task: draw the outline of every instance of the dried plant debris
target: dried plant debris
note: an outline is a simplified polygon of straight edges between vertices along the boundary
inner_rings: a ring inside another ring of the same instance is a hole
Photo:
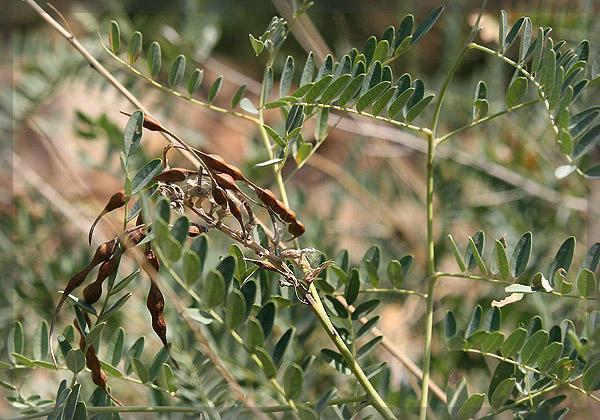
[[[185,238],[193,238],[217,228],[245,247],[253,251],[257,258],[246,259],[262,268],[280,274],[280,285],[294,288],[300,302],[308,303],[306,296],[309,284],[332,262],[327,261],[315,268],[311,267],[309,259],[316,251],[312,249],[285,249],[280,241],[291,241],[304,233],[306,229],[292,210],[269,189],[260,187],[248,179],[239,168],[229,163],[222,157],[189,147],[152,117],[144,115],[142,126],[149,130],[162,132],[176,140],[177,144],[171,144],[165,147],[160,166],[152,169],[145,185],[131,192],[131,188],[115,192],[91,226],[88,237],[90,244],[95,227],[105,214],[126,206],[133,196],[144,194],[150,187],[158,196],[166,198],[169,210],[192,219],[178,224],[177,241],[183,245]],[[159,285],[159,260],[153,249],[157,224],[144,220],[147,214],[138,209],[139,213],[133,226],[126,226],[132,217],[126,216],[125,230],[115,238],[100,245],[89,264],[70,279],[57,306],[50,329],[52,335],[57,317],[68,296],[83,284],[92,270],[99,265],[96,279],[83,289],[83,298],[77,302],[91,311],[96,311],[93,307],[102,297],[104,286],[108,278],[107,300],[123,254],[143,243],[144,250],[135,260],[148,275],[151,282],[145,304],[151,316],[152,328],[168,353],[173,366],[179,367],[171,354],[170,345],[167,339],[167,323],[164,315],[165,299]],[[80,345],[85,354],[86,364],[91,371],[93,381],[110,395],[94,346],[85,342],[85,334],[81,334]],[[200,161],[197,169],[170,167],[168,156],[171,149],[185,149]],[[255,206],[265,209],[275,232],[267,242],[255,240],[257,225],[262,224],[255,214]],[[304,272],[304,278],[299,279],[291,266],[295,266]],[[284,239],[282,234],[286,229],[290,236]],[[227,225],[232,218],[236,224]],[[88,326],[92,325],[85,313]],[[101,319],[104,315],[92,313]],[[141,202],[143,197],[135,197]],[[133,211],[128,208],[125,213]]]

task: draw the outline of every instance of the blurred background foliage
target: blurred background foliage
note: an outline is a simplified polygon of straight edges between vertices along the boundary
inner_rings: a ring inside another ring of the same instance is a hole
[[[23,321],[28,336],[41,319],[49,319],[58,291],[90,255],[84,232],[109,195],[123,183],[118,158],[125,119],[118,111],[131,108],[69,45],[20,2],[3,2],[0,80],[0,129],[3,133],[0,220],[1,272],[4,290],[0,295],[0,336],[5,336],[13,318]],[[553,171],[563,163],[541,108],[530,108],[464,133],[440,147],[436,175],[436,250],[439,270],[454,266],[446,237],[449,232],[461,241],[481,228],[491,237],[505,236],[512,245],[526,229],[534,232],[534,259],[542,268],[549,264],[558,246],[570,235],[578,237],[577,259],[600,235],[598,209],[600,186],[576,176],[557,181]],[[145,49],[154,39],[161,42],[165,64],[183,53],[205,72],[206,81],[224,75],[224,89],[230,96],[243,83],[254,96],[259,91],[265,56],[255,57],[247,33],[260,34],[284,1],[233,1],[213,0],[96,2],[63,0],[54,2],[80,40],[152,110],[192,144],[220,154],[241,167],[257,183],[267,186],[273,182],[270,170],[253,166],[267,159],[254,126],[207,111],[154,90],[122,69],[103,52],[97,39],[112,18],[119,21],[124,40],[135,30],[143,32]],[[425,248],[425,163],[422,145],[409,134],[381,128],[356,119],[347,119],[334,130],[315,158],[295,174],[292,163],[286,170],[292,206],[309,227],[301,243],[324,251],[331,258],[346,248],[356,264],[371,244],[381,245],[384,261],[411,253],[416,260],[406,287],[423,291]],[[314,45],[339,55],[398,22],[410,12],[420,19],[442,2],[446,9],[441,19],[422,43],[393,64],[395,74],[408,72],[427,81],[425,85],[435,89],[467,34],[479,4],[470,0],[381,2],[318,0],[308,13],[316,31],[308,34]],[[599,4],[592,0],[490,1],[482,23],[481,43],[496,47],[499,9],[506,9],[511,22],[523,14],[531,17],[534,25],[552,26],[554,37],[575,42],[587,38],[595,55],[600,44]],[[452,130],[469,121],[476,82],[486,80],[491,110],[503,109],[505,87],[513,72],[499,61],[475,52],[468,54],[453,83],[443,111],[442,130]],[[417,362],[420,358],[423,305],[416,297],[387,298],[379,328]],[[492,299],[504,296],[501,288],[448,278],[438,287],[436,321],[442,320],[449,306],[464,320],[476,303],[488,306]],[[502,310],[506,322],[512,325],[538,314],[550,325],[568,317],[579,322],[577,302],[537,296]],[[456,369],[465,373],[477,389],[478,375],[489,375],[485,361],[460,352],[433,358],[434,379],[443,385]],[[111,330],[126,323],[128,336],[149,335],[145,306],[130,304],[124,318],[111,320]],[[304,62],[306,45],[291,34],[274,65],[279,75],[287,53]],[[413,380],[398,364],[390,361],[392,388],[409,405],[411,392],[400,392]],[[208,266],[214,266],[230,244],[224,237],[212,233]],[[140,162],[160,153],[163,139],[146,133]],[[42,380],[30,381],[39,393],[53,393],[57,385],[52,373],[34,372]],[[115,381],[115,392],[127,403],[143,403],[146,397]],[[308,357],[324,338],[315,337],[294,350]],[[290,325],[307,316],[301,306],[287,315]],[[438,323],[434,340],[434,355],[444,352]],[[176,312],[171,307],[167,313],[172,330],[177,330]],[[132,301],[143,302],[143,292],[137,292]],[[266,115],[268,121],[277,121],[277,113]],[[585,91],[588,96],[599,94],[596,88]],[[159,349],[158,343],[148,339],[150,348]],[[99,227],[99,238],[110,236]],[[0,412],[9,410],[1,400]],[[216,328],[212,340],[220,341]],[[385,353],[375,355],[385,361]]]

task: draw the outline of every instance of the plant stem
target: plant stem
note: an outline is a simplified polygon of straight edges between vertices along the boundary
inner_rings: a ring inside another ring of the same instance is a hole
[[[437,140],[436,136],[442,105],[451,81],[468,49],[468,41],[457,56],[443,82],[441,87],[434,111],[431,128],[431,131],[427,135],[428,139],[427,160],[427,276],[427,301],[425,324],[425,338],[423,354],[423,377],[421,387],[422,392],[421,396],[419,416],[419,420],[425,420],[427,415],[428,396],[431,362],[431,346],[433,323],[434,297],[433,295],[436,278],[435,275],[435,261],[433,227],[434,208],[433,204],[434,186],[434,174],[435,152]],[[474,28],[471,34],[471,38],[476,33]],[[481,15],[481,11],[476,24],[477,27]]]
[[[332,341],[338,349],[348,366],[363,388],[369,401],[384,419],[395,419],[396,417],[381,397],[377,392],[344,342],[330,320],[321,301],[314,283],[311,283],[309,287],[309,293],[306,295],[310,302],[314,312],[317,316],[322,326]]]
[[[487,356],[508,363],[512,364],[523,369],[537,374],[542,375],[555,381],[562,385],[572,389],[600,403],[600,397],[598,397],[592,393],[588,393],[582,388],[578,386],[573,384],[572,381],[566,381],[562,380],[555,376],[544,373],[539,370],[527,365],[523,364],[511,359],[492,353],[482,351],[474,349],[465,349],[464,351],[466,352],[479,354],[483,356]]]
[[[433,222],[434,210],[433,203],[434,183],[433,176],[435,153],[435,139],[433,133],[428,136],[427,173],[427,274],[427,287],[424,348],[423,353],[423,373],[421,385],[421,395],[419,416],[420,420],[425,420],[427,412],[429,384],[431,363],[431,347],[433,322],[434,299],[433,295],[435,283],[435,260],[433,230]]]
[[[203,413],[213,411],[206,407],[182,406],[87,406],[87,413]],[[363,396],[357,396],[333,399],[326,404],[329,406],[334,406],[349,403],[354,403],[363,401],[367,397]],[[55,408],[50,409],[17,417],[13,420],[25,420],[34,419],[51,415]],[[291,408],[285,405],[276,405],[259,408],[264,413],[290,412]],[[308,402],[301,404],[304,407],[314,407],[318,404],[315,402]]]
[[[438,145],[450,138],[460,133],[477,126],[508,113],[513,112],[519,109],[523,108],[542,102],[542,99],[534,99],[517,105],[512,108],[508,108],[498,112],[479,119],[459,128],[448,133],[442,136],[437,139],[437,143]]]

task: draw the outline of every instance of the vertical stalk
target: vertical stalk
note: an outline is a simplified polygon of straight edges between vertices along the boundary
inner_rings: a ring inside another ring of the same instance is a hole
[[[421,396],[419,416],[420,420],[425,420],[427,411],[431,358],[431,347],[433,323],[434,295],[433,297],[435,281],[435,260],[433,230],[433,219],[434,211],[433,202],[434,184],[433,175],[435,155],[435,138],[433,132],[428,135],[427,170],[427,243],[427,289],[426,308],[425,331],[423,357],[423,373],[421,385]],[[441,96],[438,102],[441,103]]]
[[[427,415],[429,383],[431,366],[431,347],[433,323],[434,297],[434,288],[436,279],[435,272],[435,261],[433,227],[434,208],[433,203],[435,150],[437,142],[437,130],[443,102],[452,79],[469,48],[469,44],[475,37],[479,28],[479,23],[487,0],[483,0],[481,8],[475,24],[468,39],[457,56],[443,81],[435,107],[432,122],[431,130],[428,134],[427,171],[427,275],[427,301],[425,324],[425,338],[423,354],[423,377],[421,385],[421,396],[419,416],[419,420],[425,420]]]

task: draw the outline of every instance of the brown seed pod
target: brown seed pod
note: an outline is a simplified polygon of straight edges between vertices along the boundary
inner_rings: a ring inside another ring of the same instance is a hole
[[[188,236],[193,238],[203,233],[207,233],[208,229],[205,227],[195,222],[190,222],[190,225],[188,231]]]
[[[91,270],[97,265],[111,258],[116,248],[117,243],[117,239],[113,239],[100,245],[97,249],[90,263],[82,270],[73,276],[69,281],[63,292],[63,293],[56,308],[51,322],[49,336],[52,337],[54,326],[59,313],[69,294],[82,284]],[[52,348],[51,349],[51,355],[55,363],[56,362]]]
[[[235,183],[235,180],[230,175],[223,173],[216,173],[218,174],[214,174],[214,178],[217,184],[222,188],[226,190],[239,191],[239,189]]]
[[[102,263],[99,269],[98,274],[96,280],[84,288],[83,293],[83,297],[85,302],[92,304],[98,301],[102,293],[102,289],[103,283],[114,271],[116,267],[117,258],[113,256],[112,258]]]
[[[123,252],[132,247],[136,245],[143,240],[146,236],[145,230],[145,226],[141,226],[135,229],[130,232],[128,237],[126,241],[124,241],[123,246]]]
[[[255,190],[256,194],[259,199],[264,205],[270,209],[271,208],[277,205],[277,201],[278,201],[274,193],[269,189],[262,189],[257,187]]]
[[[272,207],[271,206],[271,210],[281,218],[287,217],[288,213],[288,209],[286,205],[281,201],[277,199],[276,201],[276,205]]]
[[[102,389],[113,401],[119,405],[121,405],[119,401],[112,396],[107,387],[107,376],[101,367],[101,363],[98,357],[95,349],[93,345],[86,346],[85,338],[79,326],[78,322],[74,321],[74,326],[80,335],[79,346],[81,350],[85,352],[86,365],[90,370],[93,383]],[[88,325],[91,325],[91,321],[86,313],[85,316]]]
[[[292,210],[288,208],[286,208],[285,214],[281,215],[281,219],[285,222],[287,223],[291,223],[296,222],[296,213]]]
[[[105,207],[102,211],[96,218],[93,223],[89,231],[88,238],[90,245],[92,238],[94,229],[96,225],[104,215],[114,210],[124,206],[128,202],[128,197],[125,195],[123,189],[113,194],[109,200]]]
[[[147,298],[147,307],[151,315],[152,321],[152,327],[155,332],[163,344],[168,353],[170,358],[174,365],[178,368],[178,364],[173,358],[170,353],[170,346],[166,337],[167,327],[163,312],[165,303],[164,301],[164,297],[155,279],[160,266],[158,260],[152,250],[148,248],[145,254],[146,259],[153,268],[154,270],[145,269],[150,278],[151,283]]]
[[[288,240],[290,241],[300,236],[305,233],[305,228],[304,224],[299,221],[296,220],[294,223],[290,223],[288,226],[288,232],[294,236]]]
[[[241,228],[245,236],[245,230],[243,216],[239,206],[238,205],[235,201],[229,198],[228,199],[228,204],[231,214],[239,223]]]
[[[246,178],[243,174],[239,168],[226,162],[224,158],[218,155],[214,154],[209,154],[199,151],[198,151],[206,165],[212,170],[230,175],[234,180],[239,181],[246,181]]]
[[[190,170],[182,168],[172,168],[164,170],[160,175],[155,176],[154,181],[167,182],[165,183],[176,182],[181,182],[185,180],[188,176],[194,172]]]
[[[228,199],[226,194],[224,190],[217,186],[213,186],[212,191],[212,195],[215,202],[220,206],[224,208],[226,208],[227,203]]]

